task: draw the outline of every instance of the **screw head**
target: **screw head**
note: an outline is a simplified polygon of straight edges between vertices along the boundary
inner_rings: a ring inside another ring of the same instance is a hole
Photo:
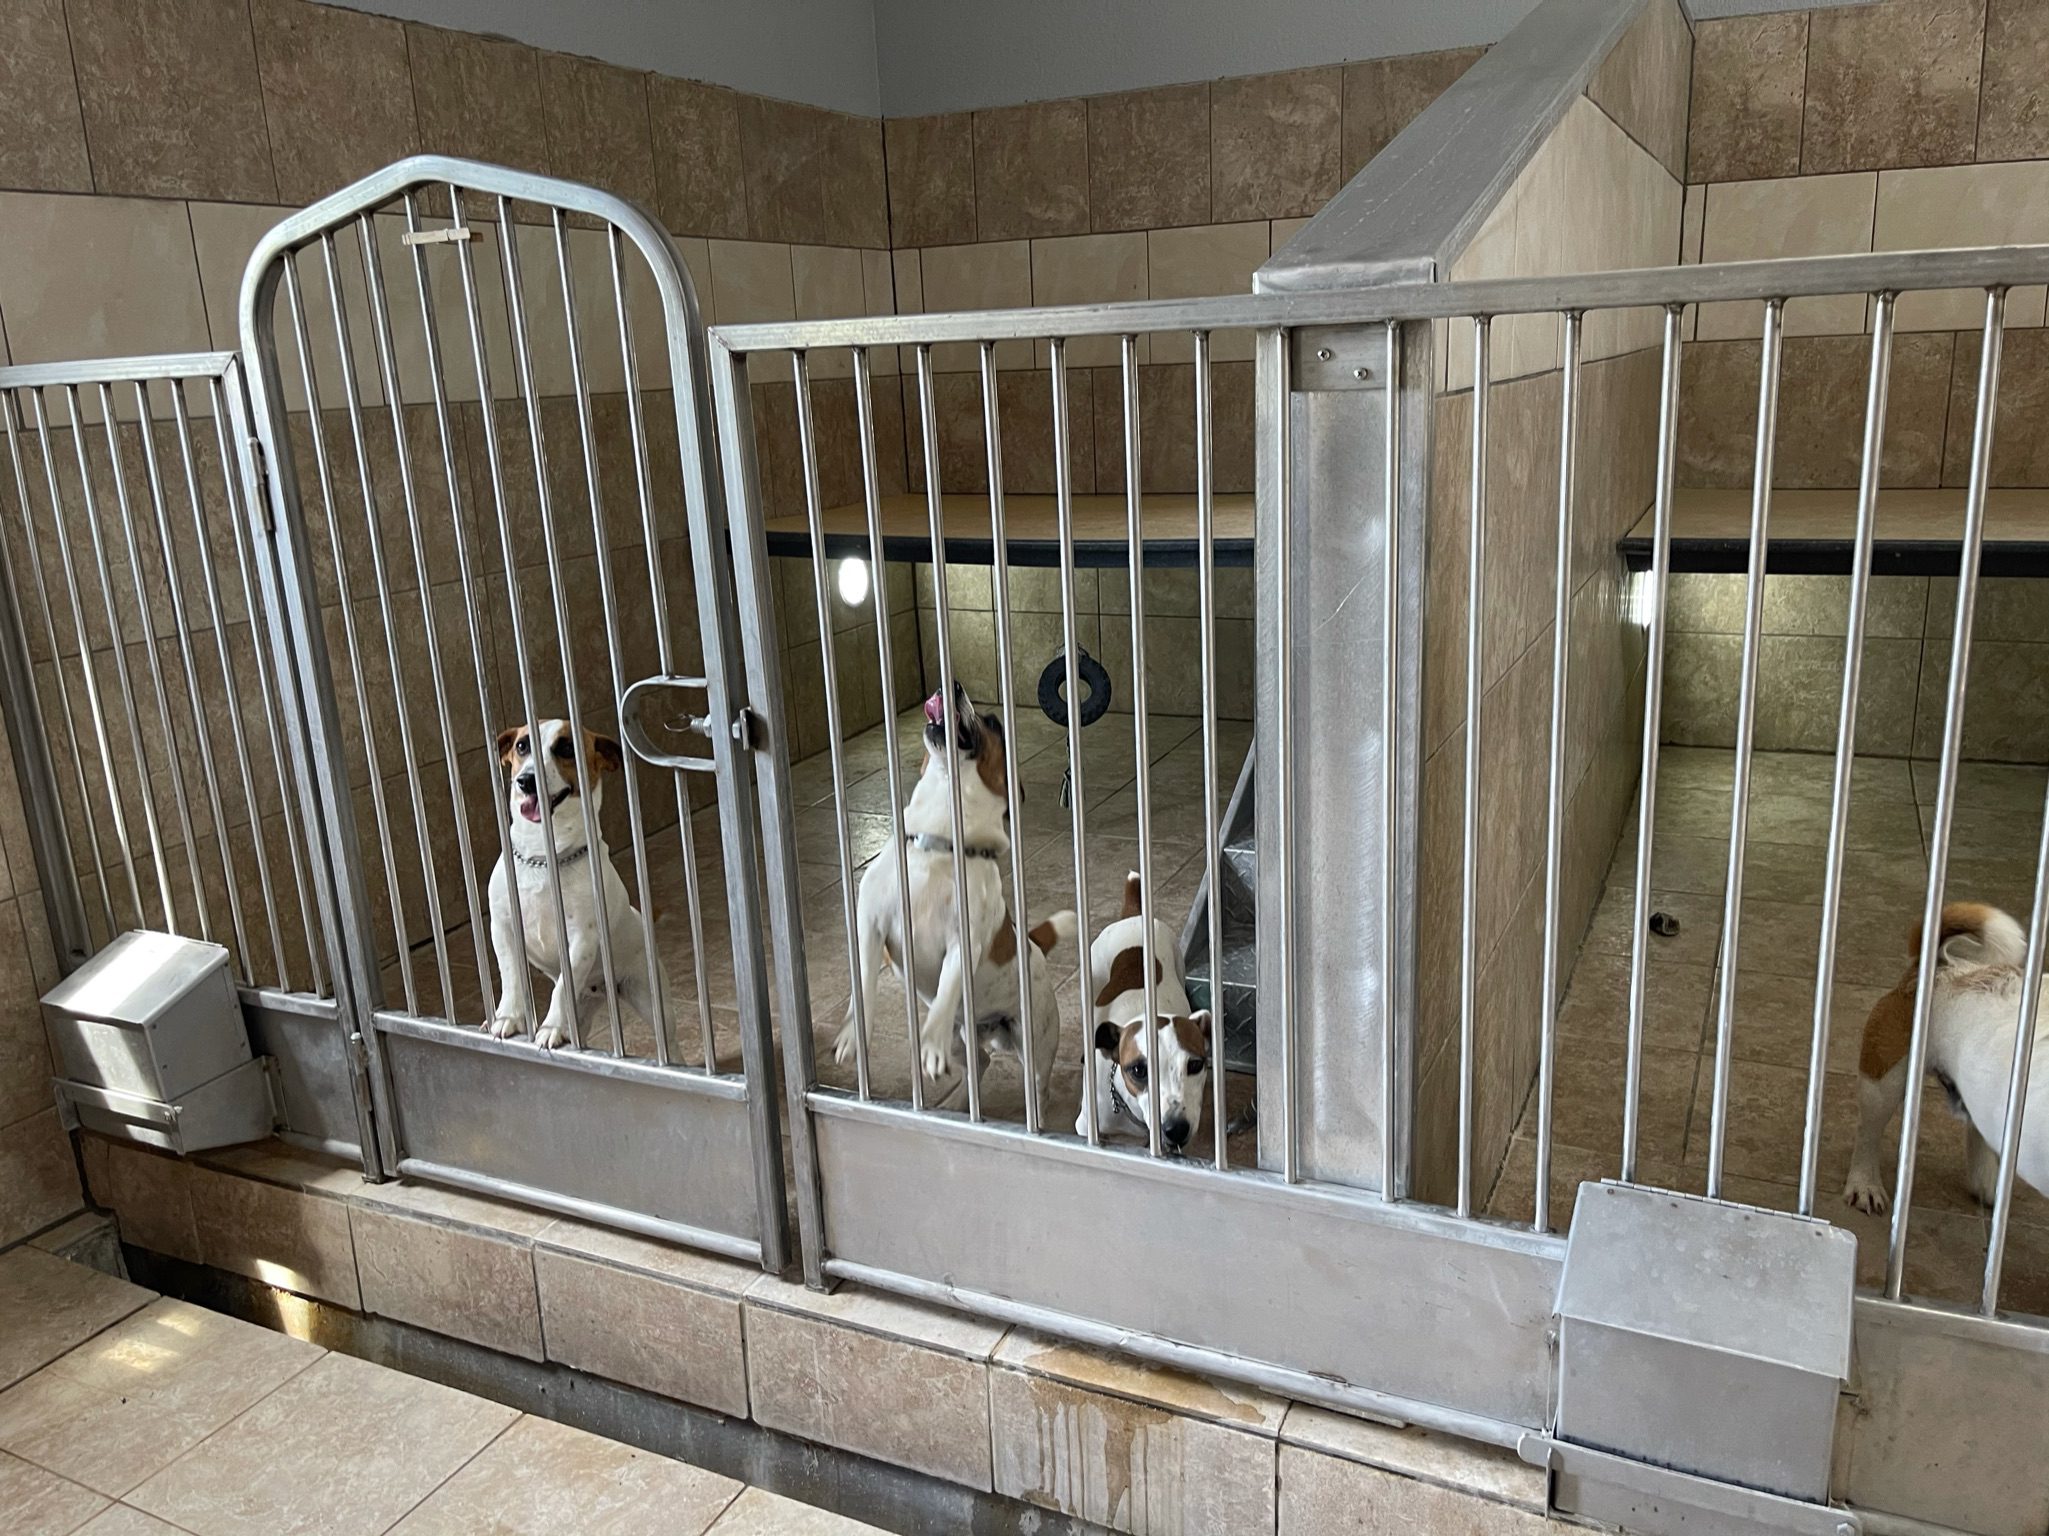
[[[1333,360],[1334,356],[1333,350],[1327,347],[1319,347],[1315,354],[1318,361],[1329,362]]]
[[[1858,1527],[1849,1521],[1839,1522],[1836,1528],[1836,1536],[1858,1536]]]
[[[1367,380],[1370,376],[1370,370],[1364,367],[1358,367],[1353,370],[1355,379],[1362,381]]]

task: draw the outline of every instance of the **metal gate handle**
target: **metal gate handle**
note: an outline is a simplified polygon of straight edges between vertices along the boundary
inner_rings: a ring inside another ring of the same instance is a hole
[[[708,691],[707,679],[674,675],[657,675],[632,683],[622,695],[619,708],[621,732],[627,744],[638,757],[654,766],[706,772],[716,771],[712,757],[681,754],[661,747],[650,735],[640,713],[649,695],[683,689]],[[668,731],[686,730],[714,740],[714,723],[710,716],[685,713],[670,715],[664,723]]]

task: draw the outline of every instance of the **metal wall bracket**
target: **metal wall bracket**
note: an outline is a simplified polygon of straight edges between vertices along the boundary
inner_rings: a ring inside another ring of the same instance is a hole
[[[1384,387],[1387,361],[1385,328],[1376,324],[1368,326],[1329,326],[1300,328],[1292,333],[1291,388],[1304,392],[1378,390]]]
[[[1857,1513],[1831,1506],[1806,1502],[1679,1472],[1530,1433],[1517,1446],[1521,1459],[1551,1472],[1549,1504],[1553,1513],[1648,1536],[1839,1536],[1862,1536],[1863,1526]]]

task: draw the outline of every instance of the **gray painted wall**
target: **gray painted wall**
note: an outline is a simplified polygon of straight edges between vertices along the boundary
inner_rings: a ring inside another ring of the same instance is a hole
[[[1538,0],[326,0],[332,3],[467,31],[508,35],[533,45],[850,112],[902,116],[976,108],[1491,43],[1520,21]],[[1869,0],[1684,0],[1699,19]]]

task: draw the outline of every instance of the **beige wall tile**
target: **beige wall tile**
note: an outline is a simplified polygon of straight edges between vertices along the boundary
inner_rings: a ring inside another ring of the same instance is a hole
[[[1663,165],[1674,178],[1685,179],[1691,67],[1694,44],[1691,26],[1676,0],[1653,0],[1620,40],[1589,83],[1586,94]]]
[[[406,34],[402,23],[352,10],[297,0],[253,0],[251,11],[266,122],[276,167],[278,201],[301,206],[393,161],[416,152],[419,142]]]
[[[1129,301],[1148,297],[1148,236],[1140,232],[1036,240],[1031,243],[1032,302],[1038,306]],[[1071,340],[1065,350],[1069,367],[1106,366],[1119,360],[1122,345],[1117,337],[1090,337]],[[1148,360],[1148,338],[1139,338],[1138,361]],[[1038,343],[1041,366],[1049,365],[1050,349]]]
[[[1230,221],[1313,215],[1341,186],[1342,72],[1337,65],[1216,81],[1211,90],[1211,219]]]
[[[1884,251],[2036,243],[2049,239],[2049,162],[2020,162],[2009,164],[1960,166],[1883,172],[1879,177],[1873,249]],[[1954,291],[1946,293],[1908,293],[1897,302],[1896,323],[1900,330],[1939,330],[1982,326],[1983,293]],[[2041,325],[2044,290],[2039,286],[2010,293],[2008,325]]]
[[[347,1207],[342,1201],[203,1167],[194,1169],[190,1194],[203,1262],[287,1290],[355,1308],[362,1306]]]
[[[887,119],[884,126],[891,243],[905,246],[962,244],[976,239],[973,113]]]
[[[1033,303],[1032,252],[1029,242],[1017,240],[929,248],[920,253],[920,308],[922,312],[1029,307]],[[979,348],[970,343],[936,345],[932,350],[934,370],[951,371],[979,370]],[[1030,365],[1030,343],[1019,341],[998,344],[995,357],[999,368],[1022,368]],[[906,373],[912,370],[913,356],[908,350],[901,357]]]
[[[1257,222],[1150,231],[1147,237],[1147,297],[1158,299],[1249,294],[1254,273],[1269,255],[1270,226]],[[1156,334],[1150,339],[1151,359],[1160,363],[1192,360],[1193,338],[1179,334]],[[1213,360],[1250,359],[1253,350],[1250,332],[1213,333],[1210,352]]]
[[[1697,183],[1793,175],[1799,171],[1808,46],[1809,14],[1797,11],[1783,14],[1704,19],[1695,27],[1687,179]]]
[[[737,93],[717,86],[656,75],[649,78],[647,89],[661,216],[672,231],[718,239],[744,239],[749,233]]]
[[[650,1265],[624,1267],[543,1246],[536,1253],[542,1321],[550,1360],[743,1419],[749,1413],[741,1301],[737,1290],[700,1289]]]
[[[711,275],[712,323],[723,324],[795,319],[795,292],[790,247],[779,243],[713,240],[707,245]],[[787,355],[753,357],[749,364],[749,377],[755,384],[787,380],[793,376]]]
[[[189,1262],[202,1262],[190,1192],[193,1165],[182,1160],[111,1142],[105,1146],[106,1189],[94,1188],[98,1202],[114,1210],[123,1242]]]
[[[1505,1451],[1414,1428],[1394,1428],[1303,1404],[1292,1404],[1280,1432],[1287,1445],[1319,1451],[1405,1477],[1425,1480],[1451,1491],[1472,1494],[1499,1504],[1542,1514],[1547,1494],[1545,1473]]]
[[[21,0],[0,17],[0,102],[7,103],[8,133],[0,139],[0,185],[27,190],[91,192],[92,180],[63,0]]]
[[[1974,154],[1986,0],[1885,0],[1879,4],[1817,10],[1810,19],[1801,169],[1805,173],[1969,162]]]
[[[751,236],[763,240],[881,246],[889,242],[881,122],[801,104],[742,94],[739,98],[740,133]]]
[[[861,253],[863,280],[863,313],[871,316],[907,312],[899,308],[897,296],[897,272],[893,253],[886,250],[865,250]],[[869,355],[871,376],[894,375],[899,369],[899,349],[892,347],[870,348]],[[910,265],[915,272],[917,266],[916,252],[909,252]]]
[[[80,1185],[68,1133],[60,1126],[54,1106],[0,1129],[0,1168],[6,1175],[0,1182],[0,1244],[11,1244],[78,1211],[82,1205]]]
[[[2049,644],[1980,640],[1973,643],[1964,724],[1963,753],[1967,759],[2037,764],[2049,758],[2049,665]],[[1920,655],[1919,695],[1912,749],[1916,756],[1932,757],[1940,750],[1951,649],[1946,640],[1926,645]]]
[[[1278,1526],[1279,1536],[1309,1536],[1313,1533],[1342,1531],[1360,1536],[1400,1536],[1408,1532],[1487,1533],[1491,1536],[1540,1536],[1550,1527],[1541,1515],[1314,1451],[1284,1444],[1280,1449]]]
[[[2024,0],[1991,0],[1987,8],[1980,112],[1975,156],[1982,161],[2019,160],[2049,156],[2049,71],[2043,67],[2049,58],[2049,12]]]
[[[1089,181],[1089,123],[1087,103],[1077,99],[977,111],[973,116],[977,239],[996,240],[1083,233],[1090,228]]]
[[[16,364],[166,351],[206,350],[210,342],[190,229],[183,205],[113,197],[81,198],[29,193],[0,194],[0,226],[10,233],[0,244],[0,316],[4,316],[13,360]]]
[[[1681,251],[1680,258],[1681,264],[1698,264],[1702,259],[1702,245],[1704,233],[1707,186],[1697,184],[1686,187],[1682,216]]]
[[[1761,642],[1755,744],[1762,751],[1833,752],[1838,720],[1835,702],[1841,687],[1843,640],[1829,635],[1766,635]],[[1665,740],[1694,746],[1732,747],[1741,653],[1741,635],[1675,634],[1668,638],[1662,723]],[[1921,666],[1922,640],[1871,637],[1866,642],[1861,677],[1857,749],[1897,757],[1912,751],[1915,691]]]
[[[537,50],[507,39],[480,36],[409,23],[407,29],[421,149],[541,172],[550,170]]]
[[[44,1033],[38,987],[24,933],[19,902],[10,899],[0,903],[0,977],[0,1126],[15,1123],[47,1108],[51,1101],[51,1059]],[[22,899],[29,904],[40,904],[33,890]]]
[[[96,191],[105,194],[274,201],[276,186],[267,134],[251,131],[250,108],[260,97],[250,13],[246,0],[73,0],[66,8]]]
[[[539,55],[540,89],[545,121],[548,162],[552,174],[611,192],[653,211],[658,205],[659,192],[649,116],[646,73],[567,54],[544,52]]]
[[[2049,445],[2033,427],[2049,398],[2049,333],[2036,330],[2009,331],[2003,343],[2001,377],[1994,422],[1992,482],[1993,486],[2049,486]],[[1977,385],[1981,347],[1980,335],[1968,333],[1957,336],[1955,369],[1951,379],[1942,485],[1958,487],[1968,484],[1978,394]]]
[[[1001,1366],[989,1374],[996,1492],[1122,1532],[1157,1533],[1191,1530],[1244,1531],[1270,1529],[1274,1518],[1274,1445],[1271,1439]]]
[[[1862,252],[1870,250],[1879,177],[1875,172],[1734,182],[1707,187],[1700,259],[1706,263]],[[1864,329],[1866,302],[1862,294],[1794,300],[1786,304],[1784,322],[1786,335],[1855,333]],[[1701,306],[1696,333],[1704,340],[1756,337],[1761,333],[1763,305],[1730,303]]]
[[[535,1361],[543,1358],[540,1314],[531,1241],[509,1241],[477,1229],[353,1205],[349,1213],[364,1310]]]
[[[1091,227],[1101,232],[1205,223],[1210,219],[1210,86],[1205,82],[1089,98],[1088,174]]]
[[[799,319],[846,317],[871,313],[866,301],[864,267],[864,257],[871,254],[847,247],[799,246],[790,248],[795,316]],[[815,351],[809,359],[812,378],[851,378],[851,353],[840,348]]]
[[[1467,48],[1357,62],[1345,66],[1343,94],[1343,177],[1349,180],[1486,52],[1483,48]]]
[[[1271,221],[1270,232],[1270,249],[1273,254],[1278,254],[1311,221],[1305,217],[1295,219],[1280,219]]]

